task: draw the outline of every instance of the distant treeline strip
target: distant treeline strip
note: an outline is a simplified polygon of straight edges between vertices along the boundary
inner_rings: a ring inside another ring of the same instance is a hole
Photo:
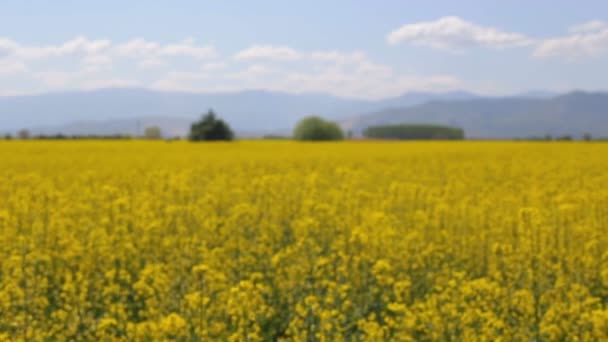
[[[133,139],[133,136],[126,134],[97,135],[91,134],[93,135],[76,135],[54,134],[51,135],[34,135],[28,138],[30,139],[41,140],[124,140]]]
[[[365,137],[376,139],[388,139],[411,140],[462,140],[466,137],[463,129],[459,128],[438,125],[420,124],[400,124],[398,125],[392,125],[372,126],[365,129],[363,133]]]

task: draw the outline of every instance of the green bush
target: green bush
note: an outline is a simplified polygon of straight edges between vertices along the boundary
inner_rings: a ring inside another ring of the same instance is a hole
[[[344,139],[344,135],[341,129],[336,123],[328,121],[316,116],[313,116],[302,119],[297,125],[294,130],[294,134],[293,135],[296,140],[309,141],[327,141],[340,140]]]
[[[463,140],[465,136],[463,129],[446,126],[436,125],[419,125],[401,124],[399,125],[371,126],[364,130],[363,135],[368,138],[385,139],[416,140]]]
[[[160,127],[156,126],[149,126],[151,127],[146,127],[144,131],[144,138],[149,139],[161,139],[162,137],[162,132]]]
[[[234,139],[234,134],[229,126],[223,120],[216,118],[215,113],[210,109],[200,120],[192,124],[190,130],[189,139],[192,141],[229,141]]]
[[[283,135],[273,134],[265,134],[267,135],[263,135],[261,139],[268,140],[282,140],[289,139],[291,138]]]

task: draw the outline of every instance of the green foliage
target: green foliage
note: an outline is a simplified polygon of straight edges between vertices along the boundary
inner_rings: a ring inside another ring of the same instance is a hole
[[[273,134],[268,134],[263,136],[262,135],[262,139],[267,140],[282,140],[289,139],[289,137],[283,135]]]
[[[29,130],[25,129],[22,129],[18,131],[17,135],[19,139],[28,139],[30,138],[30,134]]]
[[[365,137],[371,138],[382,139],[416,140],[463,140],[465,136],[463,129],[446,126],[436,125],[416,125],[402,124],[400,125],[372,126],[367,128],[363,133]]]
[[[33,136],[32,139],[41,140],[128,140],[133,138],[130,134],[120,134],[98,135],[93,134],[83,135],[68,135],[60,133],[55,134],[41,134]]]
[[[297,125],[294,130],[294,137],[296,140],[309,141],[325,141],[340,140],[344,139],[344,135],[341,129],[336,123],[324,120],[319,117],[313,116],[302,119]]]
[[[146,127],[144,131],[144,138],[149,139],[161,139],[162,135],[162,133],[160,127],[156,126],[149,126],[151,127]]]
[[[209,110],[200,120],[192,124],[191,126],[189,138],[192,141],[229,141],[234,139],[234,134],[229,125],[222,120],[217,118],[213,110]]]

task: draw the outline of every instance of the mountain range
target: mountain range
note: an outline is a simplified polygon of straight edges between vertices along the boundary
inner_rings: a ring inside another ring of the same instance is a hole
[[[238,92],[208,93],[164,92],[141,89],[103,89],[91,91],[54,93],[24,96],[0,97],[0,132],[27,128],[34,132],[44,133],[89,134],[128,133],[134,134],[147,125],[160,125],[168,135],[184,135],[190,123],[211,108],[241,134],[260,134],[290,130],[302,118],[309,115],[318,115],[333,120],[342,119],[353,115],[391,107],[407,107],[436,99],[464,99],[476,97],[476,95],[464,92],[455,92],[438,94],[417,92],[409,93],[402,96],[378,101],[371,101],[343,98],[320,93],[295,94],[255,90]]]
[[[205,93],[166,92],[143,89],[117,88],[21,96],[0,97],[0,133],[26,128],[35,134],[115,134],[119,133],[140,134],[146,126],[160,126],[165,136],[185,136],[191,122],[211,108],[234,128],[239,136],[257,136],[265,134],[288,134],[299,119],[309,115],[318,115],[338,122],[345,129],[359,135],[364,128],[371,125],[401,123],[435,123],[463,127],[468,137],[491,138],[506,138],[538,136],[548,134],[578,134],[589,133],[598,136],[608,136],[608,93],[573,92],[561,95],[543,91],[533,91],[507,97],[488,97],[462,91],[440,93],[412,92],[396,97],[378,100],[363,100],[338,97],[321,93],[296,94],[281,92],[252,90],[239,92]]]
[[[541,137],[547,135],[559,136],[568,135],[579,137],[587,133],[597,137],[608,137],[608,93],[593,93],[576,91],[562,95],[547,97],[523,97],[475,98],[455,101],[451,100],[431,101],[423,104],[407,107],[387,109],[350,118],[341,122],[343,128],[358,133],[370,126],[407,123],[448,125],[463,128],[468,137],[479,138],[520,138]]]

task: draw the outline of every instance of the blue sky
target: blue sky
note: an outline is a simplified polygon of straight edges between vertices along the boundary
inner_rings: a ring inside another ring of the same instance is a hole
[[[392,96],[409,91],[444,91],[457,89],[489,94],[510,94],[538,89],[565,91],[573,89],[608,90],[608,1],[472,1],[210,1],[59,1],[3,1],[0,5],[0,94],[9,95],[113,87],[142,87],[155,89],[199,92],[262,89],[296,92],[325,92],[347,97],[376,98]]]

